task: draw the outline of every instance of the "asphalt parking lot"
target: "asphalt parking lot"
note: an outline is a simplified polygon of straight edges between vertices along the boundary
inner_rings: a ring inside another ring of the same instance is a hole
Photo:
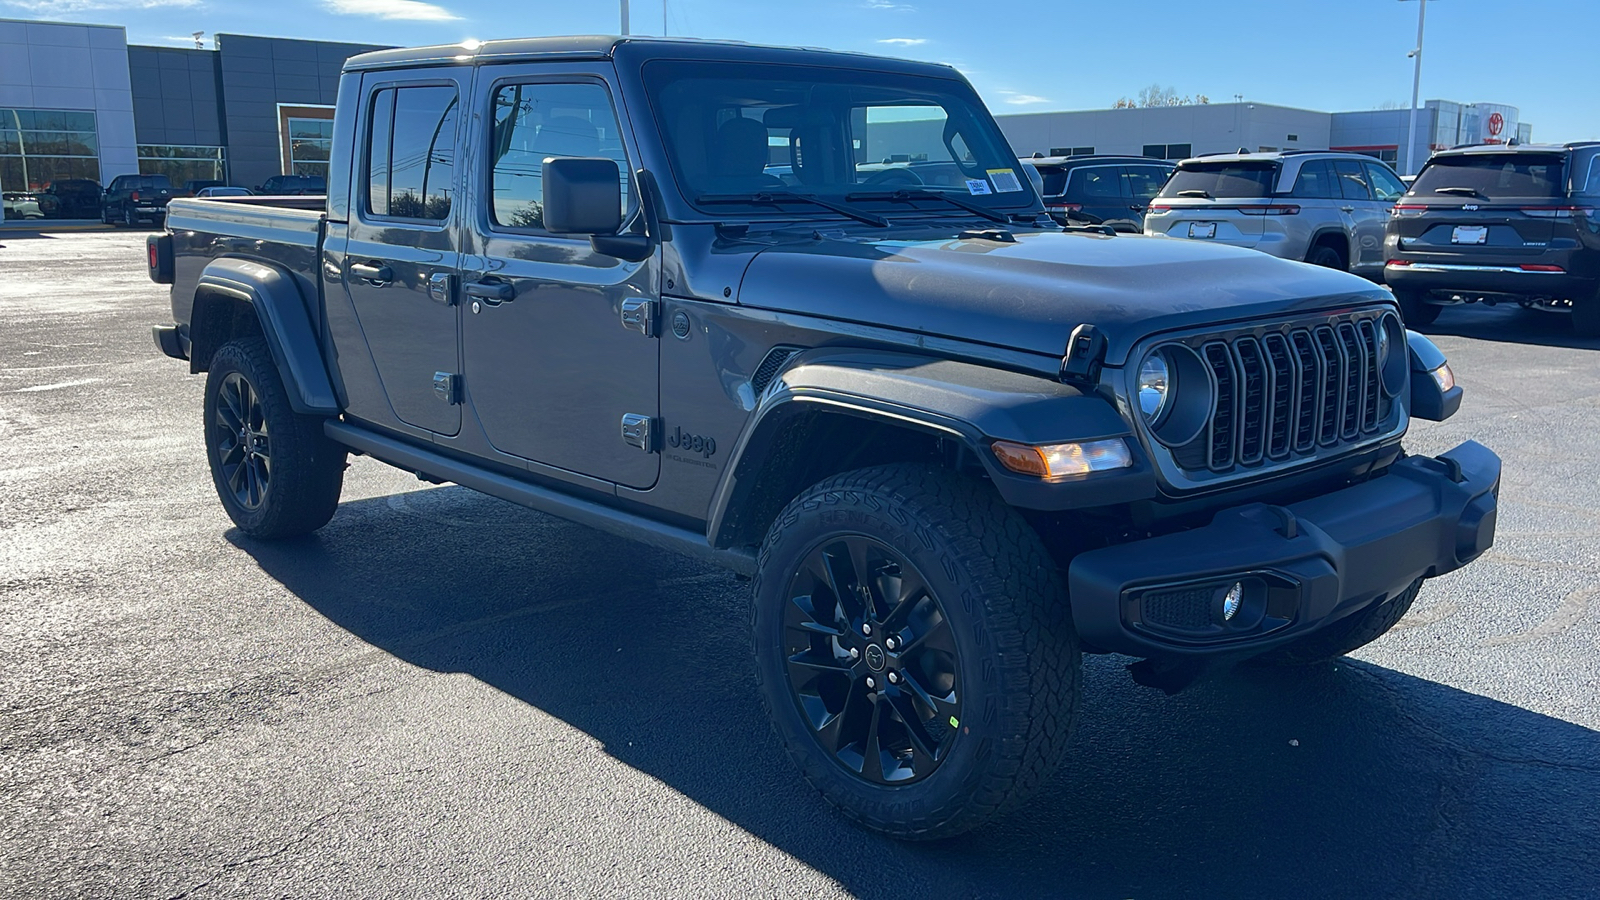
[[[1433,453],[1475,438],[1506,460],[1497,546],[1474,566],[1431,582],[1396,631],[1336,666],[1305,672],[1237,671],[1172,698],[1131,683],[1117,657],[1088,659],[1084,708],[1069,761],[1039,798],[1005,822],[938,845],[897,845],[846,825],[805,785],[770,735],[750,674],[745,586],[727,574],[450,486],[432,487],[366,458],[353,459],[338,515],[310,539],[263,545],[234,532],[214,496],[200,443],[201,380],[154,349],[148,326],[169,319],[166,290],[145,280],[141,231],[0,237],[0,897],[408,896],[1317,897],[1600,896],[1600,356],[1600,344],[1572,339],[1557,316],[1506,309],[1450,309],[1430,328],[1468,392],[1463,411],[1445,424],[1416,423],[1410,448]]]

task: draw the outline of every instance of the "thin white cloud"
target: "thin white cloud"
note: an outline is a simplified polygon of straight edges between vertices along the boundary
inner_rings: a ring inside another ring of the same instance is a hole
[[[890,38],[888,39],[879,39],[876,43],[901,46],[915,46],[927,43],[926,39],[918,38]]]
[[[461,18],[441,6],[419,0],[324,0],[324,7],[335,14],[367,16],[385,20],[441,21],[457,20]]]
[[[1010,105],[1029,105],[1050,102],[1048,98],[1027,94],[1021,94],[1012,92],[1002,91],[1001,94],[1009,94],[1004,101],[1006,103]]]
[[[201,5],[201,0],[5,0],[5,6],[18,8],[35,15],[48,18],[68,16],[86,12],[140,10],[163,8],[193,8]]]
[[[862,7],[870,9],[906,11],[914,11],[916,7],[908,3],[896,2],[896,0],[864,0]]]

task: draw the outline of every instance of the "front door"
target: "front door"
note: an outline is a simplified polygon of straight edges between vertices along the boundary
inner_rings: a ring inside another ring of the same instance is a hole
[[[554,235],[542,229],[542,160],[553,157],[607,157],[619,163],[625,219],[635,213],[629,149],[603,72],[568,65],[497,68],[498,78],[481,82],[477,100],[487,143],[474,146],[478,186],[486,200],[477,211],[480,246],[462,258],[463,342],[468,397],[492,445],[505,453],[634,488],[648,488],[656,482],[660,458],[652,442],[641,441],[640,420],[654,426],[658,413],[658,338],[642,304],[655,301],[660,269],[655,259],[633,264],[594,252],[588,239]],[[625,436],[624,417],[632,427]]]
[[[458,310],[451,287],[460,262],[451,222],[461,214],[457,198],[456,148],[461,138],[461,100],[470,84],[470,68],[429,70],[406,79],[405,73],[384,73],[380,82],[367,88],[358,132],[357,175],[353,189],[344,282],[374,360],[391,410],[401,422],[445,436],[460,431]]]

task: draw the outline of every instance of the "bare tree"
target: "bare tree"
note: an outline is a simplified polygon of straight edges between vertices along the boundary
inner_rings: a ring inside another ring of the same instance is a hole
[[[1112,108],[1121,109],[1185,106],[1190,105],[1206,105],[1210,103],[1209,97],[1203,94],[1179,96],[1173,87],[1163,87],[1156,82],[1139,91],[1137,99],[1124,97],[1118,99]]]

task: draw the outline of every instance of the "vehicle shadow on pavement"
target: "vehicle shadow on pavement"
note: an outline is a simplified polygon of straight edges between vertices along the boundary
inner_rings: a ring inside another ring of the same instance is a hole
[[[1568,314],[1524,309],[1514,305],[1495,305],[1470,304],[1445,307],[1434,323],[1414,329],[1425,334],[1464,337],[1493,342],[1535,345],[1579,349],[1600,350],[1600,338],[1584,338],[1574,334]]]
[[[1600,881],[1600,732],[1371,664],[1350,661],[1310,671],[1240,671],[1171,697],[1132,684],[1117,658],[1087,658],[1083,713],[1068,760],[1041,796],[1005,819],[968,835],[933,844],[900,844],[863,832],[835,815],[805,783],[772,736],[753,687],[747,625],[748,585],[717,570],[451,486],[344,504],[330,525],[311,538],[267,545],[230,531],[229,538],[297,597],[363,641],[431,671],[467,674],[592,735],[621,763],[647,774],[864,897],[1171,896],[1222,897],[1591,895]]]

